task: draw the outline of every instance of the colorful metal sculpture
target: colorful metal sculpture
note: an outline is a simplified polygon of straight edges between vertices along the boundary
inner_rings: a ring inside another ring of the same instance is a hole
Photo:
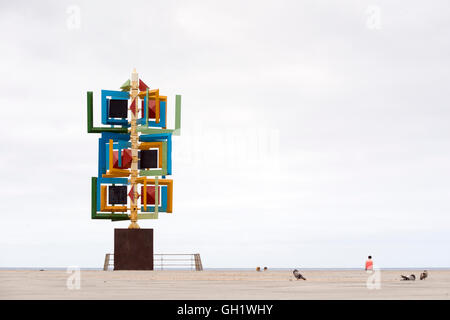
[[[131,220],[130,229],[139,229],[138,219],[157,219],[159,212],[172,213],[173,193],[173,181],[165,177],[172,174],[172,160],[171,156],[173,135],[180,135],[181,113],[181,96],[176,94],[175,105],[175,129],[167,129],[167,97],[159,95],[159,89],[150,89],[138,76],[135,69],[129,79],[120,87],[121,91],[101,90],[101,123],[111,127],[93,127],[93,93],[87,91],[88,133],[101,133],[99,144],[98,177],[92,177],[92,219]],[[141,198],[140,204],[137,200]]]

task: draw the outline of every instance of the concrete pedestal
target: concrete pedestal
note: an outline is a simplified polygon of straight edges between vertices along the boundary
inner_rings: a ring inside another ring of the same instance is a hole
[[[153,270],[154,267],[153,262],[153,229],[114,229],[114,270]]]

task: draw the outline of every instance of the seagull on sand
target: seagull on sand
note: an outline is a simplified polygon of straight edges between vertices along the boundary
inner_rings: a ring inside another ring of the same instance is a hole
[[[409,281],[407,280],[411,281],[415,281],[416,278],[414,274],[409,275],[411,276],[407,276],[401,275],[401,276],[402,279],[400,280]]]
[[[301,274],[300,273],[296,268],[293,272],[294,275],[297,280],[303,279],[301,280],[306,280],[306,278]]]

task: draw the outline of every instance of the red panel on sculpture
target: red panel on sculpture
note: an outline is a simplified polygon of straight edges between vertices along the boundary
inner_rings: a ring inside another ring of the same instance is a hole
[[[156,101],[154,100],[149,100],[149,104],[148,102],[149,108],[149,118],[156,118]],[[141,112],[142,118],[144,118],[144,114],[145,106],[144,100],[142,100],[142,105]]]
[[[118,161],[118,151],[113,151],[113,167],[116,168],[123,169],[127,169],[131,168],[132,158],[132,154],[130,149],[123,149],[121,153],[122,158],[121,161],[121,165],[119,168]]]
[[[140,78],[139,80],[139,90],[142,91],[147,91],[145,90],[149,88]]]
[[[155,186],[147,186],[147,205],[155,205]],[[161,205],[161,189],[162,188],[158,187],[158,204]],[[144,192],[144,187],[141,187],[141,204],[144,204],[144,200],[143,196]]]
[[[134,99],[131,104],[130,107],[131,110],[134,115],[136,115],[136,99]]]

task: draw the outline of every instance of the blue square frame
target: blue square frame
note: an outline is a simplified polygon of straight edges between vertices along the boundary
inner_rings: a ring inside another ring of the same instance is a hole
[[[101,90],[101,100],[102,120],[102,124],[116,125],[120,125],[123,127],[129,127],[128,119],[118,119],[108,117],[109,105],[109,100],[111,100],[106,97],[110,96],[112,100],[113,99],[120,100],[128,100],[130,96],[128,92],[120,91],[105,90]]]

